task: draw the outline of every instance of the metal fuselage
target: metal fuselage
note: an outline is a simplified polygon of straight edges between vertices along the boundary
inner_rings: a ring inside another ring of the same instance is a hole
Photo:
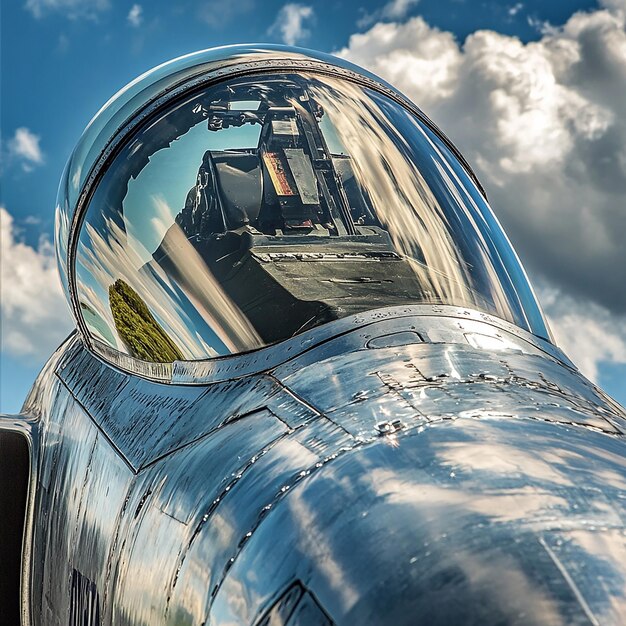
[[[482,314],[451,307],[414,306],[379,310],[333,322],[286,342],[245,355],[216,359],[201,384],[160,384],[115,369],[89,352],[75,334],[53,357],[40,376],[19,419],[5,419],[3,425],[29,437],[32,467],[25,525],[22,594],[24,624],[47,625],[374,624],[619,624],[626,614],[626,422],[623,410],[581,376],[553,346],[511,325]]]

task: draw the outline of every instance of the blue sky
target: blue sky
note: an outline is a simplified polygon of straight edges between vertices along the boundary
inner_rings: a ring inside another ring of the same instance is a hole
[[[261,41],[294,43],[330,52],[337,51],[394,82],[437,120],[477,168],[495,207],[539,291],[560,342],[584,370],[622,402],[626,402],[626,324],[626,298],[619,250],[610,235],[626,225],[621,192],[626,162],[619,164],[622,110],[626,84],[626,55],[610,49],[624,33],[624,1],[569,0],[535,1],[412,0],[287,3],[273,0],[194,0],[138,2],[115,0],[17,0],[2,5],[1,27],[3,266],[2,303],[3,331],[0,378],[0,409],[15,412],[47,356],[72,323],[54,282],[50,251],[56,190],[62,169],[83,128],[106,100],[129,81],[155,65],[188,52],[222,44]],[[540,154],[534,137],[546,138]],[[545,191],[527,194],[528,185]],[[587,164],[607,163],[596,170]]]

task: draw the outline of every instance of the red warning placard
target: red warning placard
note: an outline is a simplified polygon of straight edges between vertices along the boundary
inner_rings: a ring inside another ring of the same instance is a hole
[[[298,194],[292,187],[289,182],[286,170],[286,159],[282,158],[279,152],[263,152],[263,160],[268,171],[276,192],[280,196],[293,196]]]

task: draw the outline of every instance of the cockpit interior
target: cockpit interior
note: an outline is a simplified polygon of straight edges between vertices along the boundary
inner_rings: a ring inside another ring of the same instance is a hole
[[[517,259],[469,173],[447,144],[428,123],[388,95],[347,79],[304,72],[244,75],[187,93],[150,115],[116,154],[90,198],[77,249],[76,272],[81,312],[89,333],[97,341],[142,360],[157,362],[197,359],[246,351],[285,339],[325,323],[363,311],[408,304],[450,304],[468,306],[529,326],[527,310],[533,297]]]

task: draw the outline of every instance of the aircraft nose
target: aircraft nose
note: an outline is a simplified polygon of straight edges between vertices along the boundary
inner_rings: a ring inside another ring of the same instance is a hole
[[[620,438],[585,429],[526,419],[459,419],[408,433],[386,436],[337,456],[295,486],[267,516],[233,566],[214,605],[214,610],[238,623],[263,624],[456,624],[620,624],[626,614],[626,470],[626,447]]]

